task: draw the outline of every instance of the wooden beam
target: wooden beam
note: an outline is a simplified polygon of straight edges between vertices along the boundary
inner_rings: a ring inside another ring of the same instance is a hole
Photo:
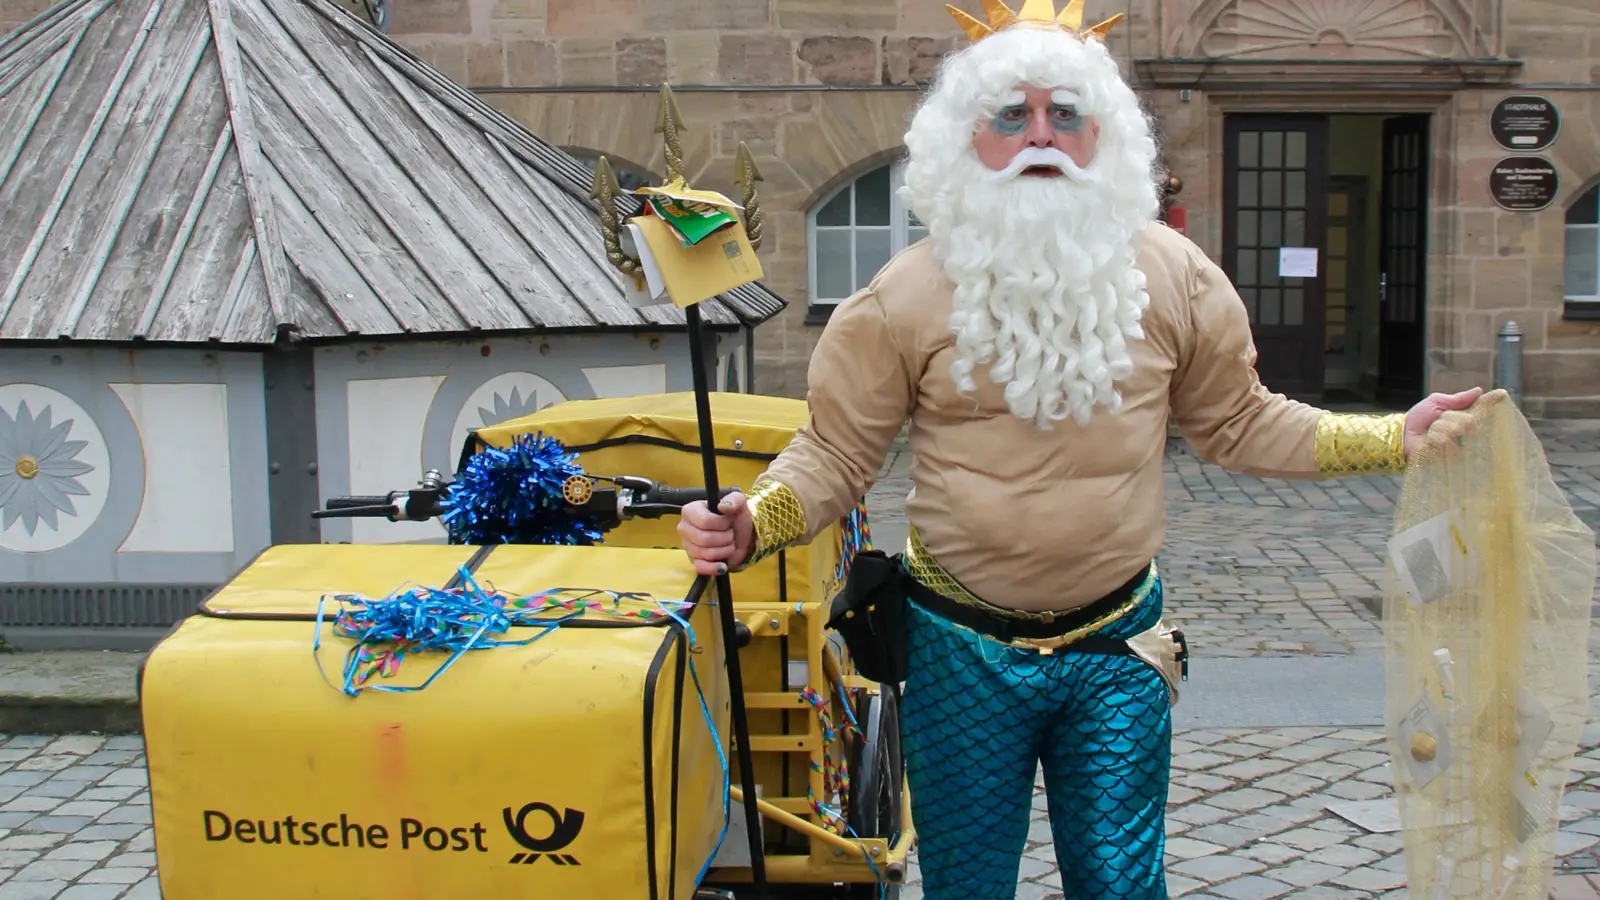
[[[263,269],[274,330],[293,323],[289,314],[289,272],[270,190],[263,189],[259,173],[263,162],[234,25],[231,16],[233,0],[207,0],[224,91],[233,124],[244,186]]]
[[[41,38],[39,47],[28,47],[23,49],[38,51],[31,54],[0,80],[0,97],[10,98],[11,93],[46,63],[53,59],[59,51],[70,43],[75,44],[77,40],[81,40],[82,31],[75,34],[62,33],[46,41]]]
[[[238,313],[238,309],[246,280],[259,254],[259,241],[253,234],[243,247],[233,273],[221,299],[209,334],[210,340],[219,340],[228,330],[232,320]]]
[[[18,50],[80,12],[83,7],[93,4],[98,7],[86,17],[96,16],[107,4],[108,0],[77,0],[73,2],[50,8],[7,34],[0,35],[0,65],[11,62],[12,55]],[[87,22],[80,23],[79,34],[87,28]]]
[[[0,163],[0,185],[4,185],[43,114],[86,33],[80,32],[73,37],[54,74],[35,103],[26,125],[13,139],[15,143],[10,151]],[[25,95],[10,94],[7,99],[19,104],[25,101]],[[0,312],[0,321],[5,316]]]
[[[233,144],[233,127],[231,119],[225,119],[221,130],[215,142],[207,164],[192,194],[183,218],[175,234],[133,334],[135,338],[147,338],[165,298],[183,254],[187,250],[202,210],[211,194],[216,177],[229,149]]]

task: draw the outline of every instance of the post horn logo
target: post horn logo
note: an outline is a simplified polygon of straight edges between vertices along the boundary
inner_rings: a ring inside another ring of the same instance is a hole
[[[528,853],[519,852],[510,859],[510,864],[532,864],[545,855],[556,865],[581,865],[572,855],[558,853],[573,842],[580,834],[585,816],[584,812],[568,808],[561,814],[551,805],[540,802],[524,804],[514,817],[510,807],[502,808],[503,821],[508,833]],[[547,837],[535,838],[527,830],[528,815],[535,812],[545,813],[552,821],[552,827]]]

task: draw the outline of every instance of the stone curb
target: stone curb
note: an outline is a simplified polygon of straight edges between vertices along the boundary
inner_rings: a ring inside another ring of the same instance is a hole
[[[130,696],[59,696],[40,694],[0,693],[0,733],[56,736],[71,734],[100,734],[133,735],[142,733],[142,722],[137,698]]]

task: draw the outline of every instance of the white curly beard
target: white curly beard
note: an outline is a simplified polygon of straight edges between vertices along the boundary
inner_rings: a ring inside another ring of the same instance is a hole
[[[934,251],[955,287],[950,327],[957,341],[951,375],[963,393],[975,391],[974,368],[990,362],[989,379],[1002,386],[1009,410],[1045,430],[1067,417],[1087,426],[1097,405],[1115,413],[1122,405],[1115,383],[1133,372],[1128,341],[1142,339],[1141,317],[1148,304],[1144,274],[1136,268],[1135,239],[1156,215],[1155,148],[1148,123],[1105,49],[1063,34],[1035,29],[1011,29],[989,38],[949,60],[909,130],[905,198],[929,231]],[[1100,124],[1099,146],[1083,180],[1069,176],[999,178],[978,159],[971,145],[973,127],[1023,84],[1069,88],[1080,97],[1079,112]]]

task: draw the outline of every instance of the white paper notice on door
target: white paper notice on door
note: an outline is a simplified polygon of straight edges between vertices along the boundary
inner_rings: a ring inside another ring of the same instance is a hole
[[[1313,247],[1280,247],[1280,277],[1313,278],[1318,275],[1318,249]]]

